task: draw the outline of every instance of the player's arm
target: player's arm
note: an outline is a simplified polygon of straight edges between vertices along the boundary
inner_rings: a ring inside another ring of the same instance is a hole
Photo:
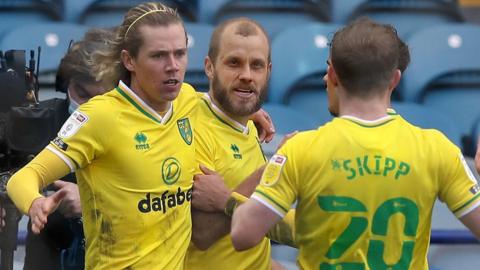
[[[204,174],[195,176],[193,197],[192,222],[192,240],[196,247],[202,250],[206,250],[214,243],[222,237],[229,233],[231,225],[229,216],[224,213],[228,201],[232,195],[232,191],[228,189],[219,175],[212,171],[202,166],[201,168]],[[259,181],[263,172],[264,165],[248,177],[236,188],[233,191],[247,197],[252,194]]]
[[[235,211],[233,215],[232,222],[231,234],[233,245],[237,251],[245,250],[253,247],[259,243],[267,233],[281,218],[279,215],[260,202],[254,199],[249,199],[247,202],[239,206]]]
[[[464,216],[460,218],[460,220],[476,237],[476,238],[480,240],[480,207],[476,207],[474,210]]]
[[[284,217],[269,230],[266,236],[270,239],[280,244],[287,245],[294,248],[299,248],[295,240],[295,217],[296,209],[290,209]]]
[[[49,184],[70,172],[70,169],[64,161],[48,149],[44,149],[29,163],[12,176],[7,185],[7,191],[9,196],[20,211],[29,215],[32,221],[32,231],[37,234],[42,230],[47,221],[48,215],[56,209],[67,193],[64,191],[59,191],[48,197],[44,197],[40,194],[39,190]]]

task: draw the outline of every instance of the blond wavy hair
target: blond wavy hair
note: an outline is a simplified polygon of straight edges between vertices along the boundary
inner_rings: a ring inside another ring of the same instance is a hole
[[[96,80],[106,82],[112,85],[116,85],[120,79],[130,85],[130,72],[124,67],[120,56],[122,50],[127,50],[131,56],[135,58],[138,54],[139,49],[143,43],[143,37],[139,30],[142,25],[154,26],[168,26],[174,24],[180,24],[184,27],[183,22],[176,10],[157,2],[147,2],[134,7],[127,12],[121,25],[117,27],[115,35],[110,39],[104,40],[108,45],[92,54],[89,63],[94,75],[96,73]]]

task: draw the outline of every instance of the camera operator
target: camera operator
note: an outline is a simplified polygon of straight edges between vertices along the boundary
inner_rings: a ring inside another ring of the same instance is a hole
[[[52,186],[47,188],[48,192],[54,191],[66,194],[56,212],[49,215],[47,224],[40,234],[34,234],[31,230],[31,225],[29,221],[26,245],[24,270],[35,269],[84,269],[83,236],[82,224],[80,220],[81,212],[79,193],[74,174],[69,174],[64,179],[55,181]],[[57,91],[66,92],[67,98],[61,106],[64,116],[61,122],[63,123],[76,108],[93,97],[105,93],[104,89],[110,89],[111,87],[95,80],[95,76],[91,75],[87,63],[90,54],[94,51],[105,46],[105,37],[113,35],[112,31],[101,29],[92,29],[86,33],[83,40],[74,43],[61,61],[57,73],[55,86]],[[0,232],[5,223],[4,218],[5,212],[0,204]]]

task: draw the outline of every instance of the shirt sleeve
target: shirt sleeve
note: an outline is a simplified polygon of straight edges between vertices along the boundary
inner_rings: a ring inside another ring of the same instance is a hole
[[[300,151],[295,151],[297,138],[292,138],[274,155],[270,159],[265,169],[260,183],[251,197],[263,204],[282,217],[284,217],[297,197],[298,193],[298,172],[296,164],[301,163],[301,155],[296,155]]]
[[[7,187],[7,191],[9,196],[13,201],[17,207],[22,213],[27,214],[33,201],[42,196],[39,192],[40,189],[44,187],[67,174],[69,169],[64,161],[50,151],[44,149],[31,161],[27,165],[21,169],[10,178]]]
[[[46,147],[61,158],[70,168],[72,172],[89,164],[97,157],[103,154],[108,147],[109,142],[108,137],[109,132],[115,130],[113,118],[116,117],[114,112],[108,110],[104,100],[95,98],[80,106],[78,110],[71,114],[58,133],[57,137]]]
[[[459,218],[467,214],[480,205],[480,189],[476,180],[461,152],[455,145],[442,136],[441,141],[442,149],[438,153],[441,160],[439,163],[441,167],[439,176],[440,180],[439,185],[439,199],[447,204],[450,210]]]

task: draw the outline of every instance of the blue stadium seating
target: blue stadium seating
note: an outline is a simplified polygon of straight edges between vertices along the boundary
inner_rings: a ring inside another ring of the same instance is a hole
[[[411,63],[404,75],[400,91],[405,100],[419,102],[450,115],[456,122],[464,135],[469,135],[475,118],[480,114],[480,107],[477,103],[480,99],[480,55],[477,51],[480,47],[480,26],[465,24],[447,24],[423,30],[411,37],[407,42],[411,49]]]
[[[88,27],[80,25],[64,23],[55,23],[40,23],[29,25],[20,26],[6,33],[0,41],[0,49],[5,50],[14,49],[29,50],[33,49],[36,50],[38,46],[41,46],[41,55],[39,68],[41,73],[54,72],[57,68],[61,59],[67,51],[71,40],[80,40],[88,29]]]
[[[74,23],[79,23],[82,15],[86,10],[95,0],[81,0],[83,1],[75,0],[63,0],[65,4],[64,5],[64,21]]]
[[[474,122],[471,133],[472,141],[472,146],[471,153],[475,153],[478,144],[478,140],[480,136],[480,116],[479,114]]]
[[[80,23],[91,26],[102,27],[110,27],[120,25],[126,13],[130,8],[146,1],[142,0],[96,0],[89,5],[80,16]],[[162,0],[161,2],[173,8],[177,9],[179,13],[185,21],[196,22],[196,1],[170,0]]]
[[[0,1],[0,16],[1,20],[0,29],[0,37],[13,28],[25,25],[34,24],[40,22],[60,21],[62,18],[63,7],[62,3],[58,0],[43,1],[39,0],[16,0],[14,1]]]
[[[268,101],[274,103],[279,103],[288,104],[294,108],[309,114],[320,122],[323,122],[331,118],[327,110],[327,99],[323,77],[326,71],[327,66],[326,62],[329,56],[329,48],[328,43],[335,31],[340,27],[339,25],[316,23],[312,23],[287,30],[279,34],[272,42],[272,71],[269,89]]]
[[[458,126],[452,118],[438,110],[417,103],[407,102],[393,102],[392,107],[395,111],[412,124],[418,126],[422,128],[432,128],[436,129],[440,131],[444,134],[454,143],[459,147],[462,148],[462,135]]]
[[[361,4],[368,0],[333,0],[335,1],[331,1],[332,10],[331,17],[331,22],[336,23],[342,24],[346,24],[347,23],[349,18],[355,9]]]
[[[261,107],[269,113],[274,123],[276,130],[276,135],[273,141],[268,144],[264,144],[262,148],[266,156],[269,157],[275,153],[277,147],[285,135],[295,131],[301,131],[314,129],[318,127],[318,125],[316,121],[308,115],[293,109],[285,105],[279,104],[266,103]]]
[[[272,40],[276,34],[286,28],[300,25],[305,23],[318,21],[323,22],[329,21],[329,16],[330,12],[329,1],[321,0],[233,0],[231,1],[213,1],[217,3],[217,9],[214,14],[211,22],[216,24],[231,18],[242,16],[249,17],[259,22],[266,30]],[[214,4],[209,4],[212,9]]]
[[[214,28],[212,25],[196,23],[185,23],[185,27],[187,31],[188,37],[188,64],[186,73],[185,77],[185,81],[189,83],[194,86],[197,91],[208,91],[209,85],[208,77],[205,75],[204,68],[204,60],[208,53],[210,38],[213,32]]]
[[[464,20],[458,4],[456,0],[367,0],[360,4],[353,12],[350,16],[349,20],[353,20],[362,16],[367,16],[379,22],[392,24],[397,30],[400,36],[405,38],[420,29],[448,22],[463,22]]]
[[[313,129],[318,126],[315,120],[308,115],[302,113],[288,106],[280,104],[265,103],[262,108],[269,113],[275,125],[276,132],[280,134],[287,134],[297,130],[299,131]]]

